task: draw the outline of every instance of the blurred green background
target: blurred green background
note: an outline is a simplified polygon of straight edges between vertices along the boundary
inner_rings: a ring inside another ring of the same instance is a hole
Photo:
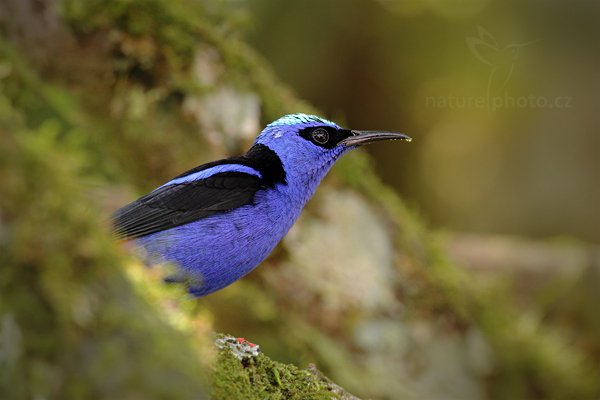
[[[261,0],[0,0],[0,399],[188,399],[331,398],[320,380],[313,386],[298,383],[308,372],[268,362],[244,364],[214,356],[214,331],[247,337],[275,361],[304,367],[311,362],[337,383],[363,399],[597,399],[600,394],[600,246],[600,144],[599,3],[594,1],[390,0],[307,0],[292,2]],[[182,288],[163,285],[164,268],[144,268],[131,248],[113,240],[109,227],[110,212],[193,166],[245,150],[265,123],[291,112],[317,113],[352,128],[397,130],[413,136],[413,143],[381,143],[347,155],[336,165],[287,237],[262,266],[241,281],[204,299],[191,299]]]
[[[599,130],[600,49],[598,45],[600,5],[592,1],[560,1],[422,0],[396,1],[339,0],[286,2],[251,0],[246,3],[252,18],[246,36],[273,66],[278,75],[306,99],[328,113],[342,118],[350,127],[395,129],[409,133],[416,139],[411,146],[382,145],[370,148],[382,177],[419,208],[435,226],[470,232],[519,234],[537,237],[568,236],[596,243],[600,242],[600,139]],[[488,91],[490,76],[494,86]]]

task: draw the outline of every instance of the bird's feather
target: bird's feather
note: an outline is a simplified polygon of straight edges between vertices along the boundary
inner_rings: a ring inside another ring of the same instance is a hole
[[[224,212],[246,205],[252,204],[257,191],[263,187],[261,178],[255,174],[233,171],[235,172],[219,172],[205,178],[182,182],[167,183],[145,196],[119,210],[114,217],[114,228],[117,235],[122,238],[137,238],[185,224],[219,213]]]

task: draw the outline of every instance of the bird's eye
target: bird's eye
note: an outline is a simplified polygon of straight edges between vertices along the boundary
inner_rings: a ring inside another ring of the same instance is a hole
[[[318,144],[326,144],[329,140],[329,134],[326,130],[322,128],[318,128],[313,131],[311,135],[314,142]]]

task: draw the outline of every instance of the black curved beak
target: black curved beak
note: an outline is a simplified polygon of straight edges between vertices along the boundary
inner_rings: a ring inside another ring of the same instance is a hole
[[[351,130],[352,135],[345,139],[339,143],[348,146],[357,146],[371,143],[379,141],[390,140],[401,140],[409,142],[413,139],[405,134],[393,132],[379,131],[367,131]]]

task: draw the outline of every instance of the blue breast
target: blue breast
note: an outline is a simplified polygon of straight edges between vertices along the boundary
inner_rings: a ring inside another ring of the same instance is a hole
[[[191,282],[190,292],[198,296],[206,295],[222,288],[236,281],[251,271],[266,258],[288,231],[296,220],[303,206],[302,202],[292,200],[286,186],[280,184],[278,188],[258,192],[255,197],[255,204],[244,206],[229,212],[223,213],[137,239],[150,255],[159,257],[162,261],[173,262],[183,270]]]

